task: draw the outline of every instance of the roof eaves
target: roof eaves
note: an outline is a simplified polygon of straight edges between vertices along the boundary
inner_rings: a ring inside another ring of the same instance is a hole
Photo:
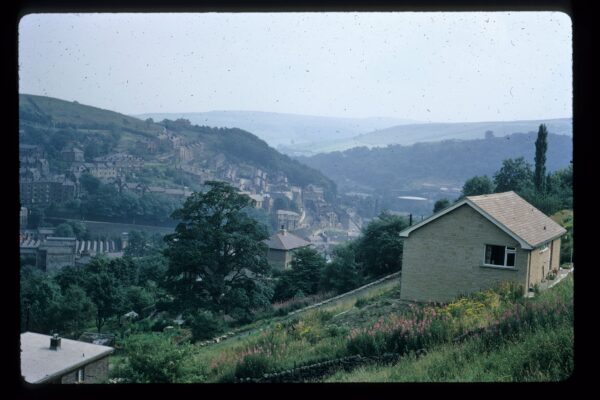
[[[108,356],[114,352],[114,348],[110,348],[96,355],[69,366],[51,374],[45,376],[37,381],[28,383],[43,383],[54,379],[63,376],[68,373],[76,370],[80,367],[88,364]]]
[[[422,221],[417,224],[405,229],[399,233],[400,237],[408,237],[411,232],[423,226],[444,215],[465,204],[468,200],[464,199],[459,202],[433,215]]]
[[[557,234],[552,237],[539,242],[533,245],[532,244],[532,248],[536,248],[543,244],[544,243],[551,241],[552,241],[563,236],[568,231],[565,229],[563,227],[561,233]]]

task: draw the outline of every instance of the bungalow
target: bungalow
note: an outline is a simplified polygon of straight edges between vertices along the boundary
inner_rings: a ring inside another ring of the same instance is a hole
[[[110,354],[115,350],[111,347],[105,346],[51,336],[30,332],[21,333],[21,375],[26,382],[35,384],[40,383],[101,383],[107,380],[109,359]]]
[[[311,243],[295,235],[288,232],[282,226],[282,229],[268,239],[264,241],[268,248],[267,258],[270,265],[274,268],[281,270],[289,269],[293,256],[294,251],[300,248],[306,247],[311,245]]]
[[[403,263],[401,279],[401,298],[405,300],[446,302],[460,295],[488,288],[502,281],[512,281],[522,286],[525,291],[542,281],[551,270],[558,269],[560,257],[560,237],[567,231],[515,193],[510,192],[468,197],[399,233],[404,238]]]

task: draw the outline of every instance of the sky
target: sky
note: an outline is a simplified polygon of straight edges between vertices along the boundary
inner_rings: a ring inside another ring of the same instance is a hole
[[[30,14],[22,18],[19,24],[19,92],[54,97],[128,114],[230,110],[261,111],[339,117],[390,117],[432,122],[502,121],[572,117],[572,25],[568,15],[557,12],[308,12],[302,13],[185,13]]]

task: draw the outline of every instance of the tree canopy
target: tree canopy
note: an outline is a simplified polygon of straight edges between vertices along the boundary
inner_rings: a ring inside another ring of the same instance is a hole
[[[231,297],[246,297],[244,307],[249,309],[263,303],[265,292],[261,286],[262,277],[270,270],[266,257],[266,246],[262,241],[268,238],[266,228],[247,215],[243,210],[250,205],[251,198],[242,194],[225,182],[210,181],[205,184],[209,189],[206,193],[198,192],[194,193],[186,200],[183,207],[172,213],[172,218],[180,220],[173,234],[167,235],[165,239],[167,246],[164,253],[169,262],[165,285],[174,298],[173,307],[182,312],[194,312],[199,309],[227,312]]]

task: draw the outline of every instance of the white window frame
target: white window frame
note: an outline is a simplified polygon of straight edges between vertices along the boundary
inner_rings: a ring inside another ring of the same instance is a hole
[[[517,249],[518,248],[504,245],[489,244],[485,243],[483,251],[483,259],[482,266],[494,268],[509,269],[514,270],[518,268],[516,268]],[[490,264],[486,263],[486,254],[487,246],[493,246],[504,247],[504,256],[503,265]],[[514,254],[515,265],[511,266],[507,265],[508,254]]]
[[[549,242],[545,242],[541,247],[539,252],[540,254],[545,252],[545,251],[549,250]]]

